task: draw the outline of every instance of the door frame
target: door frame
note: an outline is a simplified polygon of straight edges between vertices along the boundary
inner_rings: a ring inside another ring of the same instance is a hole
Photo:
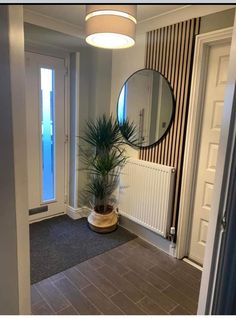
[[[230,27],[196,36],[194,59],[193,68],[191,88],[188,119],[186,135],[186,141],[184,155],[183,171],[181,187],[181,191],[179,211],[178,233],[176,245],[176,257],[180,259],[187,256],[189,252],[192,223],[194,198],[196,186],[197,168],[199,153],[201,132],[198,127],[202,127],[203,107],[204,103],[203,103],[209,55],[210,47],[217,44],[222,44],[230,42],[232,38],[233,27]]]
[[[42,216],[36,214],[29,217],[29,223],[34,223],[44,219],[52,218],[58,215],[65,214],[67,213],[67,207],[69,199],[69,173],[70,151],[69,139],[70,123],[70,65],[70,56],[68,52],[61,51],[59,47],[57,53],[49,47],[46,46],[47,50],[44,46],[39,45],[35,48],[32,49],[29,45],[26,45],[25,52],[33,53],[52,57],[64,60],[64,66],[65,70],[64,75],[64,107],[64,134],[65,138],[64,143],[65,144],[64,151],[64,159],[65,157],[64,164],[64,204],[65,206],[64,213],[59,213],[54,215],[48,216]]]

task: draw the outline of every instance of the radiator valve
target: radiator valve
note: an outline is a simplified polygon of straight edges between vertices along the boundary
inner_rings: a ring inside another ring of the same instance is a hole
[[[174,238],[175,234],[175,227],[171,227],[170,230],[170,236],[172,237],[173,236]]]
[[[175,227],[171,227],[170,229],[170,233],[169,235],[171,240],[169,253],[174,257],[176,257],[175,254],[175,246],[176,248],[174,241],[175,236],[176,232],[175,231]]]

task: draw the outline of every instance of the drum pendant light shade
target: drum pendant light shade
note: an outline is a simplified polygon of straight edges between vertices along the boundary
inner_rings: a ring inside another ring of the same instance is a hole
[[[135,43],[136,16],[137,6],[135,5],[86,5],[86,42],[91,45],[102,48],[111,49],[118,49],[127,48],[133,46]]]

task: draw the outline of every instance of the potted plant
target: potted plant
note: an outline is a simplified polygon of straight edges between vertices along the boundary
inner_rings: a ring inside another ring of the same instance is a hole
[[[126,121],[120,126],[116,120],[113,120],[112,116],[109,117],[103,116],[94,121],[88,121],[85,129],[84,136],[80,138],[83,140],[84,144],[80,151],[83,159],[84,169],[87,173],[88,178],[86,187],[84,191],[86,201],[92,203],[92,210],[88,217],[88,224],[92,230],[103,233],[110,232],[116,229],[118,221],[118,215],[115,206],[116,201],[115,192],[118,186],[121,170],[126,162],[127,158],[124,147],[125,142],[124,137],[128,140],[134,138],[135,132],[135,125]]]

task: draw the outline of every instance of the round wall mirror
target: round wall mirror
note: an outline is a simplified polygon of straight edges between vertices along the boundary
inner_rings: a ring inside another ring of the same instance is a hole
[[[148,147],[158,142],[162,139],[169,129],[173,118],[175,101],[172,89],[166,78],[160,73],[156,71],[148,69],[141,69],[130,76],[123,86],[118,97],[117,110],[117,116],[120,128],[123,135],[131,145],[139,147]],[[127,137],[127,123],[132,124],[134,131],[135,131],[132,137]]]

